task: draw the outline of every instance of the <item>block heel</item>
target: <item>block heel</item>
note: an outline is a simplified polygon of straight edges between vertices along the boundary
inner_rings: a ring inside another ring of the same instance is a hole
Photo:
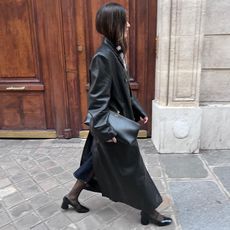
[[[67,210],[69,206],[69,202],[67,198],[65,197],[64,196],[63,201],[61,207],[62,209]]]
[[[149,216],[146,214],[142,212],[141,213],[141,224],[144,225],[148,225],[150,221],[149,220]]]

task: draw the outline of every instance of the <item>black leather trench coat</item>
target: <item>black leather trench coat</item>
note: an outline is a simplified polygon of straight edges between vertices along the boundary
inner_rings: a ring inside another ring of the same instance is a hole
[[[123,62],[117,50],[109,40],[105,39],[93,58],[90,67],[90,86],[88,102],[89,102],[88,115],[86,121],[87,125],[93,118],[93,134],[89,133],[82,155],[81,164],[86,160],[91,150],[93,157],[93,164],[94,176],[89,183],[87,189],[101,192],[103,196],[107,197],[114,201],[122,202],[138,209],[150,212],[160,205],[162,199],[145,166],[139,150],[137,140],[131,145],[120,142],[116,143],[106,141],[117,135],[116,132],[111,128],[107,122],[108,114],[109,110],[115,111],[125,116],[130,119],[138,121],[142,117],[146,117],[145,113],[135,98],[131,94],[129,84],[128,75],[124,67]]]

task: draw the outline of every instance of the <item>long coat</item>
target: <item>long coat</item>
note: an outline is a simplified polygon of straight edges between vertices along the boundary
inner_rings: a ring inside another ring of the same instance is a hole
[[[115,111],[132,120],[139,121],[140,117],[146,117],[145,113],[135,98],[132,96],[129,84],[129,77],[127,72],[124,67],[123,61],[118,52],[111,42],[105,39],[93,58],[90,67],[90,88],[88,96],[89,107],[86,122],[88,125],[93,118],[93,135],[90,133],[87,139],[82,156],[81,164],[86,160],[91,150],[93,155],[93,164],[94,176],[89,183],[88,190],[99,191],[104,195],[114,201],[119,201],[146,212],[150,212],[160,205],[162,199],[145,166],[139,150],[137,141],[130,145],[119,141],[116,143],[106,141],[117,135],[111,126],[107,122],[109,110]]]

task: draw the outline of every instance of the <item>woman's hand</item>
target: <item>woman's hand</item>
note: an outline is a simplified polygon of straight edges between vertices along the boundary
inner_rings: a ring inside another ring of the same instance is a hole
[[[146,124],[148,121],[148,117],[146,115],[144,118],[140,117],[140,120],[144,123],[142,124]]]
[[[105,142],[110,142],[117,143],[117,141],[116,137],[113,137],[113,138]]]

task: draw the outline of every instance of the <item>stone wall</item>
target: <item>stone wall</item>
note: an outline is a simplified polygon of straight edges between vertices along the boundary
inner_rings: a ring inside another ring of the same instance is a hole
[[[202,56],[202,72],[201,77],[200,100],[201,103],[217,103],[230,102],[230,16],[229,18],[230,10],[230,0],[207,0],[206,3],[206,10],[204,24],[204,40]]]
[[[156,79],[155,100],[153,100],[152,127],[152,140],[159,153],[188,153],[197,152],[201,149],[226,149],[230,148],[230,40],[230,22],[229,18],[230,6],[230,0],[158,0],[157,33],[157,38]]]
[[[206,7],[204,25],[204,34],[202,58],[202,65],[200,87],[200,103],[202,111],[201,136],[201,149],[226,149],[230,148],[230,70],[230,19],[229,21],[230,4],[230,0],[206,0]]]
[[[199,107],[199,100],[201,68],[201,55],[203,40],[203,23],[205,7],[205,0],[158,0],[157,32],[158,38],[158,49],[156,61],[156,94],[153,102],[152,133],[152,139],[158,152],[163,153],[190,153],[199,151],[200,143],[201,111]]]

